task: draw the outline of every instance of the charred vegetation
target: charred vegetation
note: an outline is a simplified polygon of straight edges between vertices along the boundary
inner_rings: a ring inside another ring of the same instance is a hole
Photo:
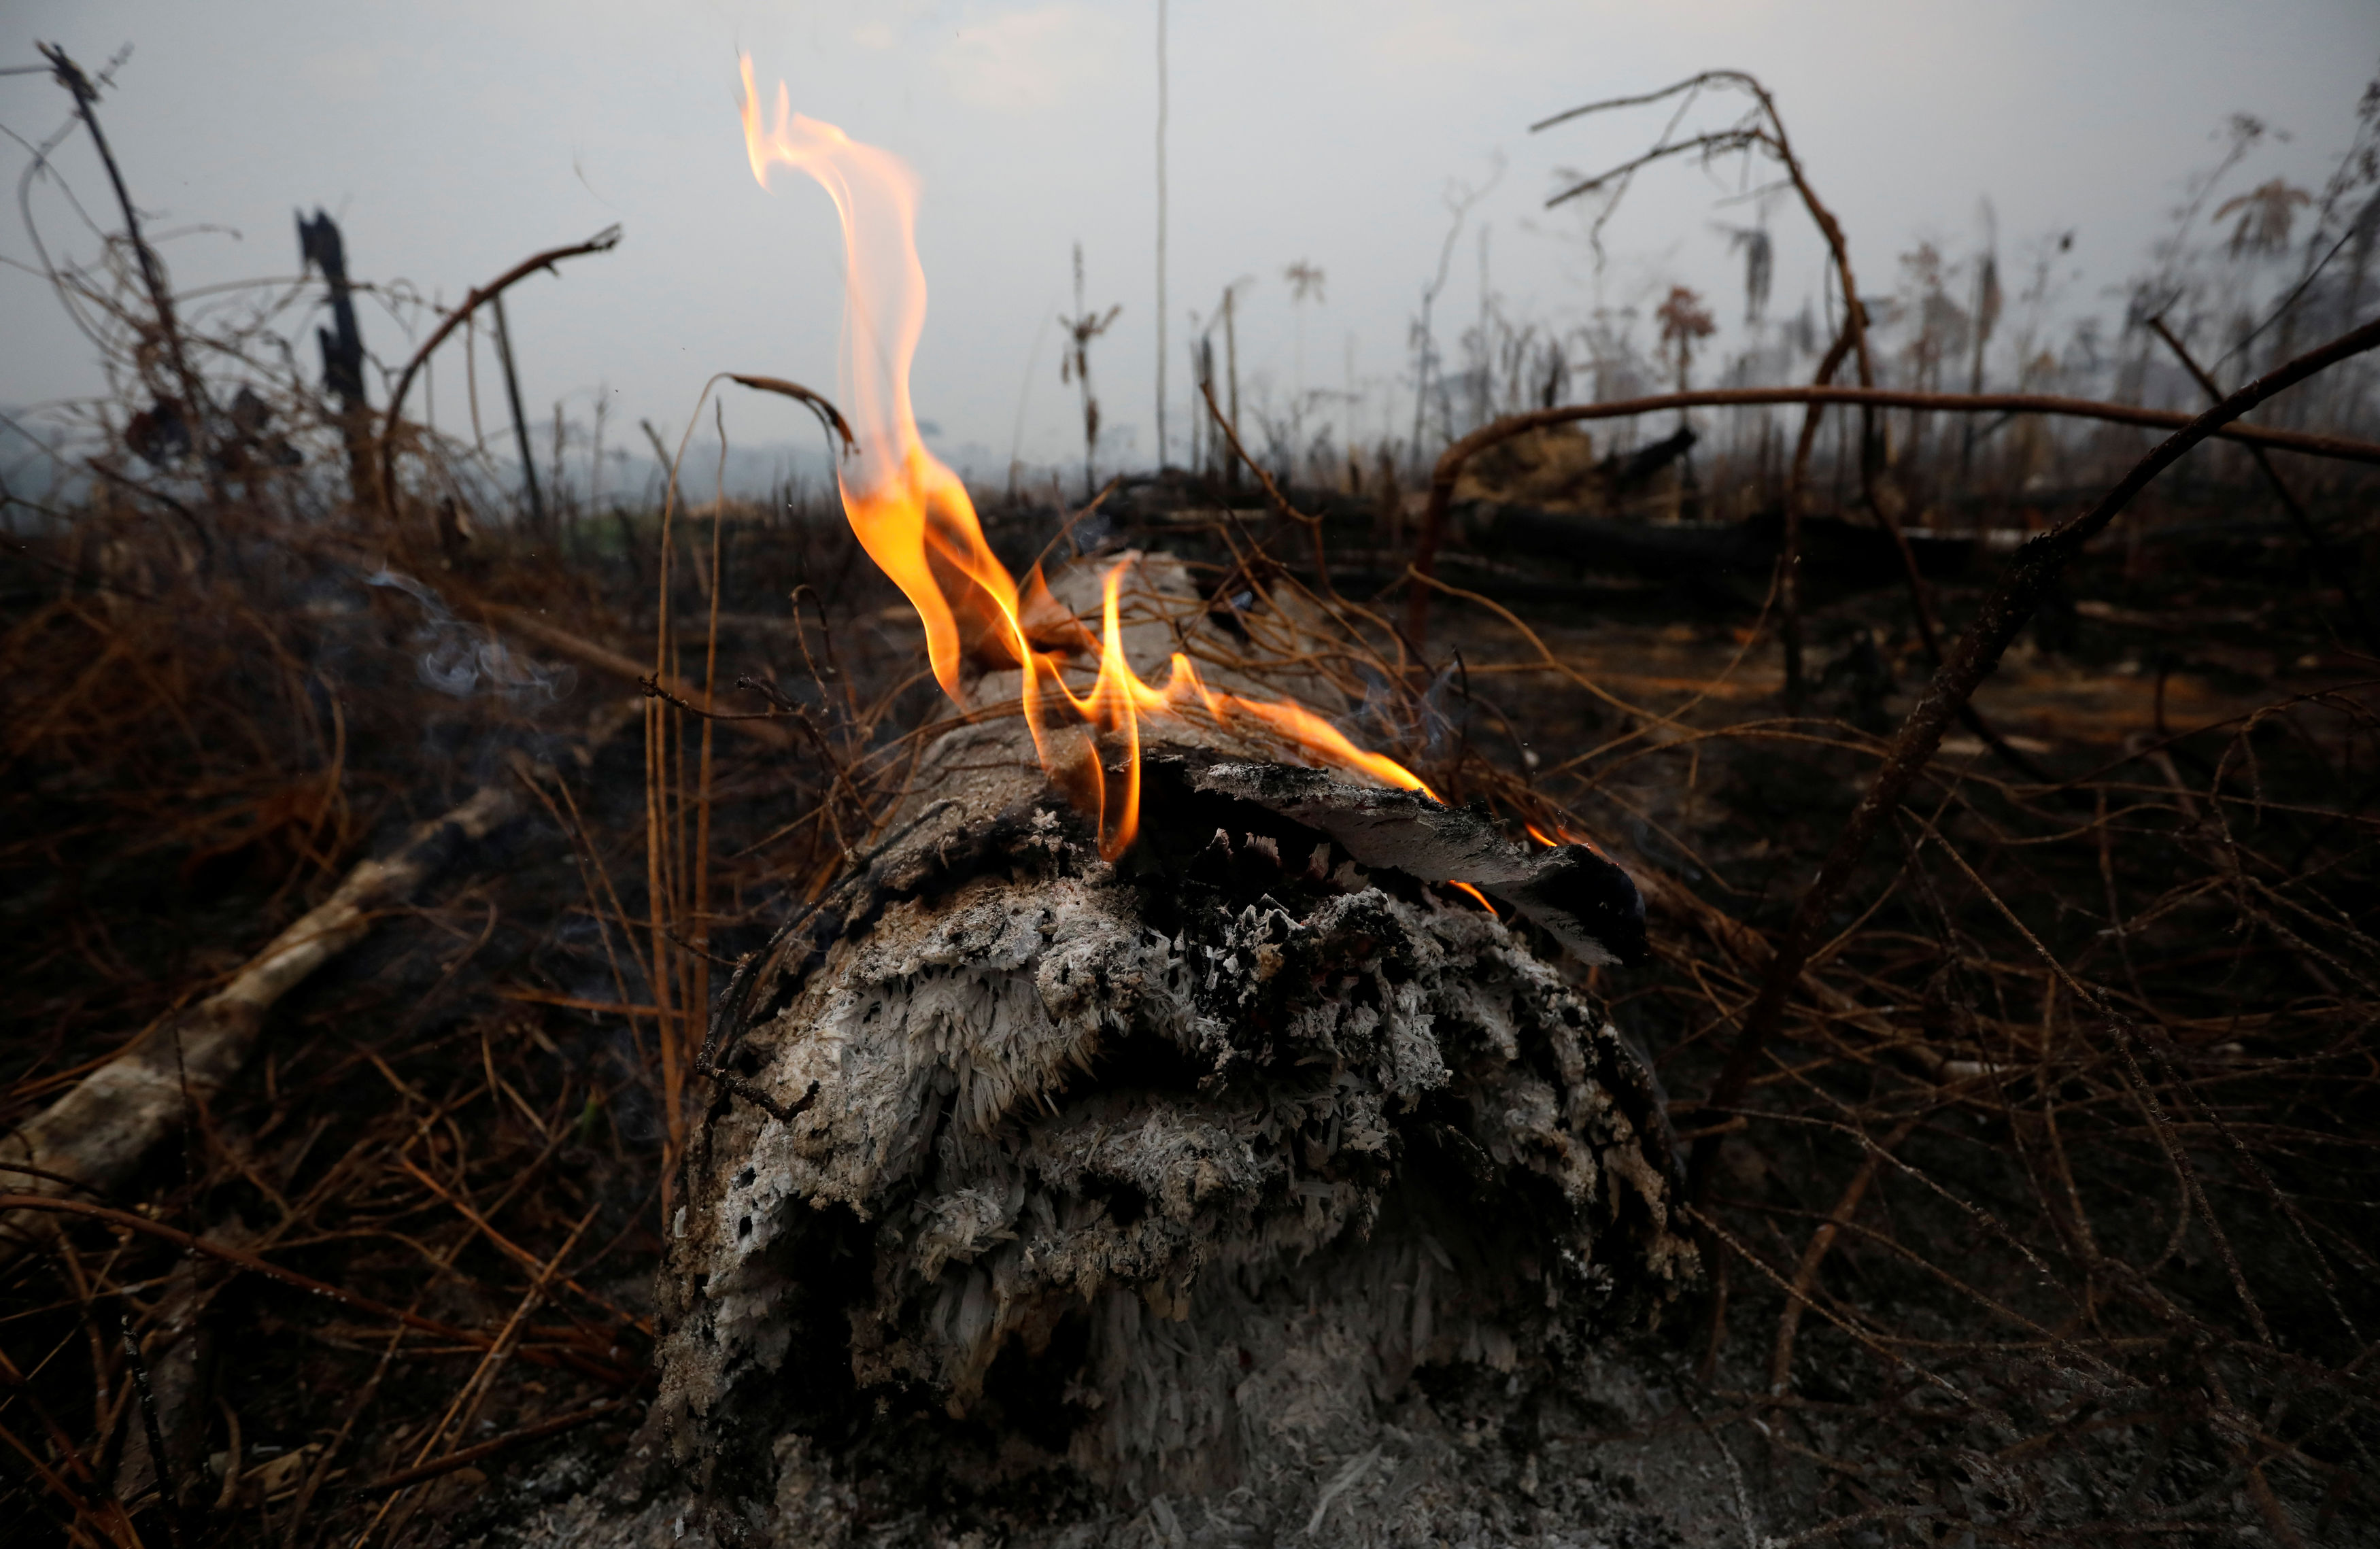
[[[1200,335],[1198,464],[984,511],[987,553],[1050,587],[951,658],[974,708],[943,696],[905,595],[868,561],[832,489],[712,490],[655,429],[650,499],[601,487],[601,454],[504,462],[410,401],[436,350],[480,349],[508,288],[621,238],[547,248],[438,312],[306,221],[307,284],[176,298],[129,197],[94,262],[46,275],[103,350],[115,392],[9,466],[0,575],[0,896],[12,938],[0,1153],[0,1479],[28,1541],[83,1543],[706,1542],[2374,1542],[2374,1033],[2380,995],[2374,774],[2371,136],[2313,205],[2265,187],[2215,205],[2233,260],[2315,219],[2304,266],[2236,329],[2221,270],[2165,264],[2124,340],[2132,387],[2027,349],[2008,393],[1985,392],[1999,272],[1910,265],[1906,317],[1871,318],[1839,229],[1758,82],[1722,72],[1660,95],[1737,92],[1749,115],[1580,186],[1607,192],[1669,155],[1751,154],[1779,167],[1841,262],[1830,337],[1729,365],[1700,356],[1692,296],[1646,354],[1608,325],[1569,341],[1489,312],[1454,361],[1420,330],[1411,441],[1361,451],[1252,408]],[[1241,705],[1296,704],[1428,793],[1391,792],[1242,714],[1141,720],[1137,838],[1117,842],[1115,724],[1086,717],[1088,764],[1036,747],[1015,706],[1020,642],[1087,675],[1111,635],[1151,675],[1175,648]],[[834,458],[870,442],[866,416],[779,376],[731,380],[817,418]],[[48,66],[93,135],[108,82],[57,54]],[[379,307],[418,326],[409,363],[358,355]],[[1099,446],[1086,351],[1105,321],[1077,299],[1087,479]],[[321,299],[320,370],[289,344]],[[1142,555],[1110,620],[1099,574]]]

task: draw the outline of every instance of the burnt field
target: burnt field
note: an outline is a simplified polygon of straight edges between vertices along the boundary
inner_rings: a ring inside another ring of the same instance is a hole
[[[1524,1390],[1509,1352],[1409,1361],[1413,1390],[1447,1410],[1489,1393],[1500,1419],[1462,1444],[1495,1508],[1479,1542],[2361,1543],[2380,1541],[2380,578],[2368,183],[2348,182],[2337,229],[2363,239],[2282,302],[2290,322],[2217,379],[2201,369],[2180,300],[2127,337],[2189,390],[2168,401],[2074,379],[1954,392],[1985,318],[1848,316],[1786,374],[1694,390],[1691,299],[1659,346],[1587,391],[1519,324],[1477,343],[1484,387],[1420,442],[1356,448],[1233,423],[1238,384],[1208,377],[1190,466],[978,491],[988,553],[1068,600],[1024,601],[1014,636],[1086,683],[1102,645],[1140,628],[1251,699],[1293,703],[1523,847],[1588,840],[1635,879],[1647,926],[1639,962],[1591,963],[1525,914],[1426,878],[1397,902],[1429,917],[1483,909],[1612,1022],[1653,1094],[1642,1121],[1683,1267],[1673,1294],[1564,1358],[1596,1381]],[[328,273],[221,305],[176,299],[135,232],[51,279],[92,324],[122,392],[9,465],[0,579],[0,1486],[16,1542],[128,1545],[525,1543],[540,1516],[633,1473],[674,1311],[657,1290],[706,1142],[749,1080],[711,1040],[732,980],[909,832],[954,729],[1014,723],[1015,647],[962,626],[945,664],[829,489],[740,495],[653,436],[664,479],[608,497],[557,430],[541,489],[407,400],[416,368],[525,273],[602,259],[605,240],[541,254],[419,323],[412,363],[300,362],[290,343]],[[900,1470],[839,1476],[832,1543],[1019,1542],[1069,1513],[1160,1542],[1396,1541],[1394,1451],[1312,1457],[1314,1514],[1232,1523],[1100,1505],[1062,1444],[1081,1397],[1003,1391],[971,1409],[922,1381],[840,1421],[855,1437],[896,1412],[1011,1469],[995,1485]],[[1049,821],[1120,866],[1182,867],[1196,847],[1111,844],[1120,745],[1107,711],[1083,713],[1087,767],[1050,756]],[[816,411],[839,466],[866,415],[773,376],[715,382]],[[1188,589],[1126,586],[1105,621],[1081,580],[1139,554],[1178,559]],[[1267,900],[1313,884],[1280,845],[1231,885]],[[1730,151],[1791,159],[1762,93]],[[787,1367],[843,1384],[856,1356],[829,1338]],[[1310,735],[1280,761],[1361,769]],[[1080,1080],[1175,1081],[1089,1061]]]
[[[1642,1354],[1694,1399],[1617,1429],[1723,1441],[1778,1524],[1971,1514],[2022,1535],[2155,1510],[2217,1537],[2277,1512],[2330,1534],[2360,1520],[2371,1415],[2355,1363],[2369,1307],[2370,1093],[2370,673],[2286,592],[2300,559],[2282,538],[2086,562],[2070,579],[2070,614],[2033,629],[1976,703],[2047,781],[1954,733],[1869,865],[1734,1101],[1708,1097],[1808,872],[1843,824],[1925,675],[1899,594],[1860,591],[1815,611],[1812,702],[1791,717],[1760,611],[1496,602],[1485,570],[1439,620],[1460,669],[1410,690],[1353,634],[1335,645],[1359,720],[1448,795],[1596,834],[1647,884],[1654,962],[1594,976],[1658,1070],[1682,1141],[1723,1137],[1705,1213],[1710,1277]],[[247,1068],[186,1098],[165,1139],[16,1254],[9,1327],[26,1507],[70,1535],[158,1531],[132,1326],[193,1536],[339,1541],[384,1510],[412,1535],[578,1485],[636,1420],[670,1168],[701,1101],[700,1013],[731,965],[863,846],[939,712],[892,587],[867,575],[837,513],[729,513],[718,525],[720,633],[691,563],[676,664],[710,660],[735,722],[660,711],[559,634],[632,660],[654,637],[650,584],[624,555],[558,565],[506,539],[408,588],[351,553],[331,521],[223,540],[243,576],[177,563],[144,514],[85,514],[82,543],[20,549],[10,590],[13,1116],[29,1118],[128,1046],[156,1048],[353,865],[492,787],[516,810],[404,895],[377,901],[360,940],[269,1009]],[[1264,520],[1183,490],[1119,504],[1108,541],[1211,555]],[[1243,590],[1318,600],[1300,549]],[[1976,588],[1949,581],[1937,593],[1954,622]],[[787,607],[786,577],[837,598]]]

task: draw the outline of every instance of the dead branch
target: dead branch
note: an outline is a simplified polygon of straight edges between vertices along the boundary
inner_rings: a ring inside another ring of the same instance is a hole
[[[381,431],[380,490],[383,515],[393,519],[395,514],[395,434],[411,381],[435,348],[480,307],[499,296],[517,281],[541,270],[552,271],[561,260],[610,251],[617,246],[623,235],[621,226],[615,224],[584,242],[542,251],[520,262],[486,285],[472,291],[442,321],[407,363],[393,390]]]
[[[2380,321],[2374,321],[2291,361],[2231,394],[2153,449],[2094,506],[2025,545],[2010,564],[1889,747],[1874,781],[1840,832],[1792,916],[1708,1100],[1711,1108],[1730,1109],[1742,1096],[1802,971],[1823,937],[1828,914],[1842,895],[1877,829],[1895,810],[1930,762],[1950,720],[1998,667],[2001,656],[2066,566],[2154,478],[2192,448],[2275,395],[2332,366],[2380,345]],[[1710,1170],[1724,1137],[1709,1134],[1695,1144],[1690,1172],[1693,1197],[1706,1199]]]
[[[96,90],[79,67],[58,45],[37,45],[60,85],[68,91],[106,170],[127,225],[127,232],[155,313],[159,334],[189,407],[202,477],[219,504],[223,496],[220,470],[215,466],[211,408],[202,381],[191,367],[161,263],[143,235],[136,210],[115,158],[95,115]]]
[[[2247,449],[2265,479],[2306,545],[2309,565],[2319,552],[2323,539],[2307,509],[2276,466],[2265,446],[2251,443]],[[2218,384],[2160,316],[2149,318],[2148,326],[2164,342],[2212,402],[2219,402],[2224,395]],[[2368,618],[2351,575],[2342,571],[2333,575],[2360,639],[2366,649],[2380,649],[2380,634]]]
[[[461,805],[418,828],[395,853],[357,865],[329,899],[286,927],[212,996],[135,1042],[0,1143],[0,1150],[43,1187],[24,1192],[53,1195],[74,1186],[102,1193],[128,1175],[151,1148],[246,1068],[271,1008],[324,965],[366,938],[377,916],[453,862],[460,846],[480,841],[520,812],[519,799],[510,777],[481,787]],[[33,1238],[28,1229],[0,1236],[0,1265],[14,1258]],[[627,720],[627,711],[615,708],[589,739],[596,748]],[[23,1226],[0,1214],[0,1226]]]
[[[1702,148],[1706,157],[1761,147],[1779,160],[1834,260],[1835,279],[1845,308],[1843,333],[1856,360],[1862,388],[1874,388],[1876,380],[1868,344],[1866,313],[1852,270],[1847,238],[1837,217],[1819,199],[1791,143],[1775,100],[1764,83],[1748,72],[1724,68],[1704,72],[1645,96],[1588,104],[1532,125],[1531,133],[1574,117],[1619,106],[1658,101],[1683,92],[1697,92],[1706,85],[1733,86],[1749,93],[1757,104],[1755,116],[1732,129],[1656,149],[1626,167],[1585,182],[1546,201],[1548,209],[1619,176],[1625,177],[1642,165],[1687,150]],[[1833,372],[1824,365],[1815,381],[1822,386]],[[1863,412],[1864,433],[1870,423]]]
[[[1801,627],[1800,551],[1807,498],[1808,470],[1824,412],[1824,405],[1814,401],[1806,406],[1789,473],[1779,567],[1779,636],[1783,648],[1785,678],[1784,697],[1788,713],[1799,714],[1802,708],[1804,688],[1804,665]],[[1849,319],[1822,359],[1813,380],[1813,386],[1827,388],[1853,345],[1854,334]]]
[[[856,451],[856,439],[846,420],[834,405],[821,394],[790,381],[773,376],[736,373],[727,373],[729,380],[753,389],[785,396],[802,404],[820,418],[822,427],[840,438],[846,453]]]

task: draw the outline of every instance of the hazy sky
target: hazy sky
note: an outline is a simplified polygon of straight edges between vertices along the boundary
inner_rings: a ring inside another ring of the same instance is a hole
[[[1051,319],[1070,298],[1070,247],[1084,244],[1091,302],[1124,310],[1092,358],[1109,427],[1144,462],[1154,448],[1156,2],[992,4],[421,0],[396,5],[14,0],[0,17],[0,65],[35,63],[35,41],[60,42],[91,69],[131,42],[103,118],[137,196],[160,229],[213,224],[167,248],[179,285],[296,272],[292,207],[324,205],[343,222],[352,270],[452,299],[530,251],[623,224],[621,248],[519,286],[509,300],[533,418],[608,391],[622,430],[641,417],[681,427],[709,372],[758,370],[832,387],[840,304],[840,245],[828,200],[797,176],[763,192],[749,175],[735,110],[737,50],[750,50],[765,91],[783,78],[795,108],[907,157],[925,187],[919,237],[931,300],[915,379],[918,413],[988,467],[1004,466],[1022,403],[1027,458],[1073,455],[1080,432]],[[1639,110],[1527,134],[1540,115],[1725,64],[1766,78],[1821,192],[1844,220],[1866,291],[1889,290],[1899,253],[1929,237],[1956,256],[1980,241],[1979,200],[1995,203],[2005,263],[2046,231],[2076,228],[2067,304],[2108,307],[2098,291],[2139,266],[2192,172],[2216,161],[2227,115],[2245,110],[2283,130],[2240,174],[2318,186],[2348,137],[2355,97],[2380,65],[2380,5],[2369,0],[1767,3],[1645,4],[1641,0],[1172,0],[1170,428],[1179,454],[1190,408],[1181,341],[1232,280],[1255,275],[1241,323],[1243,373],[1287,397],[1302,354],[1283,267],[1304,260],[1328,274],[1322,300],[1302,309],[1304,384],[1367,393],[1361,429],[1410,419],[1407,328],[1445,234],[1448,179],[1503,177],[1485,202],[1491,282],[1509,312],[1560,323],[1686,279],[1741,318],[1740,281],[1716,223],[1750,224],[1733,173],[1679,163],[1645,175],[1607,235],[1610,260],[1597,275],[1571,217],[1538,210],[1560,168],[1598,168],[1650,143],[1665,110]],[[38,280],[0,272],[0,404],[29,405],[93,389],[89,352]],[[1778,204],[1777,313],[1815,292],[1817,247],[1797,212]],[[42,76],[0,78],[0,125],[37,140],[60,124],[66,99]],[[791,405],[745,396],[728,404],[730,435],[754,443],[807,434]],[[1450,336],[1479,306],[1476,226],[1461,242],[1441,307]],[[93,249],[55,188],[35,188],[31,202],[53,243],[83,257]],[[86,202],[114,222],[95,161],[78,138],[58,157]],[[366,312],[366,344],[386,360],[409,347],[385,314]],[[463,400],[457,362],[438,377],[439,420],[454,427]],[[31,256],[10,212],[0,255]]]

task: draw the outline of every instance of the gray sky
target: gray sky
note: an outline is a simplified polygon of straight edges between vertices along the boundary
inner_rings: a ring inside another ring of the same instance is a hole
[[[970,442],[1004,467],[1021,402],[1027,458],[1073,456],[1080,431],[1050,320],[1070,298],[1070,246],[1084,243],[1092,303],[1124,309],[1092,357],[1107,419],[1145,462],[1154,447],[1155,0],[1003,4],[444,0],[368,6],[306,1],[14,0],[0,18],[0,65],[34,62],[34,41],[61,42],[90,68],[132,42],[103,117],[136,194],[161,228],[211,222],[238,235],[183,235],[167,250],[179,285],[296,272],[292,207],[324,205],[343,222],[352,270],[452,299],[529,251],[624,224],[622,248],[516,288],[510,302],[533,418],[608,390],[623,431],[639,416],[682,427],[709,372],[735,369],[832,386],[840,302],[840,244],[826,197],[797,176],[763,192],[749,175],[735,109],[737,49],[750,49],[765,92],[783,78],[795,108],[907,157],[924,182],[919,239],[931,300],[916,371],[916,401],[947,455]],[[1996,204],[2005,263],[2044,231],[2076,227],[2067,307],[2111,306],[2100,291],[2137,268],[2232,111],[2252,112],[2294,138],[2262,147],[2239,176],[2320,186],[2380,55],[2380,6],[2369,0],[1771,3],[1643,4],[1643,0],[1172,0],[1170,428],[1179,454],[1190,408],[1181,341],[1229,281],[1256,275],[1242,318],[1243,372],[1288,395],[1300,356],[1284,266],[1304,260],[1327,272],[1325,300],[1304,309],[1305,385],[1342,388],[1351,349],[1366,432],[1411,417],[1406,330],[1446,231],[1446,183],[1507,169],[1487,201],[1492,284],[1510,312],[1563,323],[1604,302],[1642,305],[1674,279],[1703,286],[1730,324],[1741,317],[1740,282],[1715,222],[1749,223],[1733,175],[1679,163],[1645,175],[1606,236],[1610,260],[1597,276],[1571,218],[1537,211],[1560,167],[1598,168],[1648,145],[1664,110],[1639,110],[1526,134],[1544,114],[1727,64],[1766,78],[1820,190],[1844,220],[1865,291],[1889,289],[1900,253],[1928,236],[1957,257],[1979,240],[1978,200]],[[94,389],[88,348],[37,280],[0,272],[0,404],[30,405]],[[1797,212],[1778,205],[1777,314],[1815,293],[1818,248]],[[37,139],[60,122],[64,95],[39,76],[0,79],[0,124]],[[749,443],[808,436],[791,405],[744,397],[728,404],[730,435]],[[1463,236],[1442,304],[1449,337],[1479,306],[1476,229]],[[46,235],[73,254],[92,251],[54,189],[33,191]],[[59,157],[94,210],[106,204],[96,163],[78,139]],[[453,429],[463,403],[459,363],[441,365],[438,418]],[[366,314],[366,343],[386,359],[408,348],[388,317]],[[11,213],[0,254],[30,258]]]

